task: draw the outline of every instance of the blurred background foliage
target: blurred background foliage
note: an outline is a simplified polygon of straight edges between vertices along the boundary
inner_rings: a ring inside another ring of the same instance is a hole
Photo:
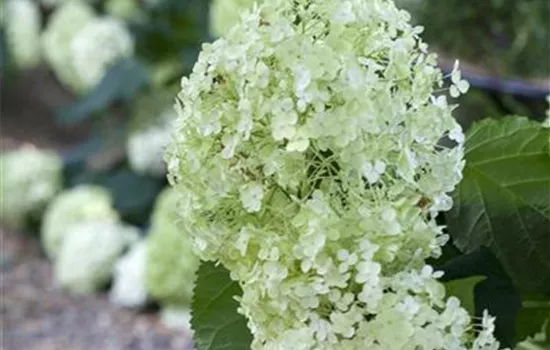
[[[140,227],[145,237],[157,196],[167,187],[161,152],[169,141],[170,122],[175,118],[173,106],[181,77],[190,73],[203,43],[214,40],[215,34],[227,29],[227,23],[219,23],[220,15],[213,16],[209,13],[211,2],[206,0],[80,0],[84,6],[89,6],[95,17],[113,19],[122,24],[133,43],[133,50],[107,60],[101,78],[88,89],[71,89],[57,68],[49,64],[47,59],[29,59],[29,52],[45,50],[44,34],[57,13],[74,0],[0,0],[2,11],[0,33],[0,71],[3,95],[28,71],[47,69],[72,96],[68,103],[55,105],[50,114],[58,127],[69,132],[84,127],[85,131],[75,147],[60,151],[63,165],[62,176],[64,189],[84,184],[95,184],[107,188],[113,199],[113,206],[124,222]],[[487,117],[500,119],[508,115],[522,115],[538,121],[543,121],[548,105],[544,98],[550,93],[550,3],[546,0],[485,0],[479,1],[443,0],[396,0],[397,4],[411,11],[412,20],[425,28],[423,37],[440,56],[442,70],[451,72],[453,59],[460,59],[464,76],[473,87],[462,99],[455,115],[466,130],[476,121]],[[539,332],[550,311],[547,295],[530,295],[522,295],[523,305],[518,319],[517,338],[523,339]],[[458,295],[473,312],[472,289],[478,278],[449,283],[449,290]],[[224,7],[231,3],[229,18],[250,6],[251,1],[226,1]],[[38,33],[28,33],[32,28],[20,29],[24,13],[33,13],[31,20],[35,20]],[[33,210],[33,220],[27,221],[26,230],[37,231],[40,225]],[[97,50],[115,51],[107,40],[99,43]],[[25,3],[22,11],[9,12],[14,3]],[[72,33],[67,40],[73,40],[79,33]],[[74,43],[62,43],[67,46],[74,48]],[[60,65],[71,64],[70,59]],[[449,256],[459,255],[455,250]]]

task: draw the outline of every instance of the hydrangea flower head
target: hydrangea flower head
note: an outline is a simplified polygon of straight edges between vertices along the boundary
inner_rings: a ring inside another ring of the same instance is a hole
[[[43,33],[41,39],[41,44],[45,59],[58,78],[63,84],[77,92],[82,92],[87,89],[87,85],[77,73],[73,65],[71,44],[79,31],[95,18],[94,10],[88,3],[78,0],[71,0],[64,3],[53,12]]]
[[[81,185],[61,193],[48,207],[43,219],[41,231],[41,239],[45,251],[50,258],[56,258],[64,240],[71,231],[73,226],[88,222],[110,220],[118,220],[118,213],[113,209],[111,196],[107,190],[101,187],[93,185]]]
[[[39,217],[49,202],[62,187],[62,161],[58,154],[53,151],[37,149],[33,146],[28,145],[16,150],[7,152],[0,156],[0,194],[1,202],[0,218],[2,222],[14,228],[23,228],[31,217]]]
[[[147,290],[152,298],[164,306],[180,308],[189,307],[192,296],[196,272],[199,261],[197,256],[193,253],[191,239],[183,231],[176,213],[177,199],[177,193],[170,188],[162,192],[157,199],[152,217],[152,225],[148,237],[148,247],[145,277]]]
[[[169,178],[180,198],[178,209],[184,233],[193,237],[195,250],[203,260],[220,261],[243,288],[240,310],[247,318],[254,339],[252,349],[471,349],[475,341],[469,316],[454,297],[446,300],[444,288],[436,279],[442,275],[424,263],[426,257],[438,257],[447,238],[435,221],[435,213],[451,208],[449,193],[460,180],[463,166],[463,133],[451,114],[454,107],[436,89],[443,85],[442,74],[419,36],[422,30],[409,24],[409,13],[397,9],[391,0],[272,0],[243,15],[241,21],[213,44],[205,44],[191,75],[183,79],[177,105],[179,115],[167,155]],[[468,88],[456,72],[453,81],[459,94]],[[457,144],[449,149],[438,144],[446,136]]]
[[[123,21],[112,17],[98,17],[87,23],[76,35],[71,43],[72,63],[76,73],[86,87],[90,88],[99,83],[105,73],[116,61],[133,55],[134,49],[134,41]]]
[[[20,68],[25,69],[34,67],[39,64],[41,56],[39,43],[41,24],[41,14],[37,2],[30,0],[9,0],[2,4],[2,14],[0,15],[6,31],[6,38],[10,53],[15,64]]]
[[[109,299],[113,304],[124,307],[139,307],[144,305],[147,301],[147,291],[145,285],[145,270],[148,244],[145,240],[141,240],[133,245],[126,254],[119,259],[115,266],[113,275],[113,285],[109,293]]]
[[[134,106],[134,110],[132,122],[126,144],[128,159],[129,163],[133,170],[139,173],[144,173],[156,176],[166,176],[166,166],[163,156],[166,148],[170,142],[171,134],[171,126],[177,115],[173,108],[167,108],[174,96],[175,90],[164,88],[140,98]]]
[[[55,261],[54,272],[56,282],[62,287],[75,294],[89,294],[99,290],[106,285],[112,274],[116,263],[119,257],[129,245],[137,240],[139,234],[136,228],[123,225],[115,220],[84,222],[79,225],[70,227],[69,232],[60,249],[59,258]]]

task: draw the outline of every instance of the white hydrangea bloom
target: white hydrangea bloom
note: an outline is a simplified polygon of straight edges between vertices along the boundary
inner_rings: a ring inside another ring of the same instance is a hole
[[[122,21],[118,19],[109,17],[100,17],[89,21],[76,35],[71,44],[72,58],[75,71],[86,87],[94,87],[103,77],[103,76],[110,66],[120,59],[132,56],[134,49],[134,42],[132,37],[128,30]]]
[[[127,246],[136,240],[139,232],[134,228],[125,226],[113,220],[107,221],[97,221],[84,223],[76,226],[72,226],[60,249],[59,258],[55,261],[54,272],[56,282],[62,287],[76,294],[90,294],[104,287],[110,278],[117,260]]]
[[[107,190],[101,187],[93,185],[81,185],[61,193],[48,207],[43,219],[41,231],[41,238],[44,249],[48,256],[52,259],[56,258],[64,240],[71,231],[73,226],[92,221],[99,221],[111,219],[114,220],[118,219],[118,215],[112,206],[112,200],[111,196]]]
[[[66,2],[56,10],[51,16],[41,38],[41,44],[45,59],[58,78],[63,84],[77,92],[82,92],[86,90],[87,86],[74,69],[72,55],[72,43],[78,32],[95,18],[94,9],[88,4],[79,0],[71,0]]]
[[[210,30],[213,35],[217,37],[221,36],[227,32],[234,25],[239,22],[242,13],[251,9],[254,3],[260,3],[260,0],[212,0],[210,7],[210,18],[209,22],[210,26]]]
[[[421,28],[410,26],[410,15],[387,0],[270,0],[248,13],[220,39],[204,46],[191,76],[183,78],[177,106],[179,115],[167,155],[169,179],[181,198],[178,213],[184,223],[181,234],[190,235],[201,259],[221,262],[244,289],[239,304],[254,337],[252,349],[453,349],[492,348],[498,346],[486,324],[481,325],[483,337],[476,339],[470,318],[455,298],[445,299],[444,287],[437,280],[441,275],[425,264],[425,258],[439,256],[445,237],[433,214],[449,208],[453,200],[447,195],[461,179],[463,166],[463,133],[451,114],[453,107],[439,91],[443,84],[442,74],[419,36]],[[467,87],[455,69],[451,81],[460,95]],[[458,143],[453,149],[440,146],[437,142],[447,135]]]
[[[113,285],[109,295],[109,299],[113,304],[124,307],[139,307],[144,305],[147,301],[147,292],[145,284],[145,271],[147,252],[147,242],[142,240],[141,242],[135,243],[125,255],[119,259],[115,266],[114,272]]]
[[[23,228],[30,216],[40,216],[48,203],[62,187],[62,161],[58,154],[49,150],[41,150],[29,145],[19,149],[3,153],[0,157],[0,195],[1,203],[0,218],[3,223],[15,228]]]
[[[145,173],[157,176],[164,176],[166,173],[166,166],[163,156],[166,148],[170,142],[171,133],[170,122],[163,125],[154,125],[144,130],[138,131],[130,134],[127,140],[127,147],[128,160],[132,169],[139,173]],[[173,111],[170,111],[170,118],[160,118],[163,119],[173,119]]]
[[[189,308],[163,307],[160,314],[160,319],[162,324],[166,327],[170,329],[189,331],[191,330],[191,313]]]
[[[30,0],[8,0],[2,7],[2,15],[5,28],[6,40],[9,48],[9,52],[15,64],[20,68],[24,69],[31,68],[39,64],[41,55],[40,47],[41,14],[37,2]]]

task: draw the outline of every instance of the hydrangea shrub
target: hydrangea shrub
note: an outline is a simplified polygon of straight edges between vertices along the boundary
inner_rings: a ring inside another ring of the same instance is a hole
[[[136,241],[139,234],[136,228],[123,225],[115,220],[105,220],[103,221],[83,222],[82,224],[70,227],[69,232],[60,249],[59,256],[54,265],[54,275],[57,284],[74,294],[91,294],[103,288],[111,278],[116,262],[127,246]]]
[[[91,5],[83,1],[67,1],[53,12],[41,37],[41,45],[44,56],[49,66],[54,72],[59,80],[65,85],[78,92],[82,92],[86,90],[86,84],[77,73],[72,63],[72,51],[71,46],[74,39],[79,31],[95,18],[95,14]]]
[[[100,81],[107,70],[117,61],[124,58],[133,56],[134,50],[134,40],[123,21],[113,17],[98,17],[87,23],[75,36],[71,44],[72,63],[76,73],[86,87],[90,88],[96,85]]]
[[[145,305],[148,297],[145,285],[145,270],[148,246],[146,241],[142,240],[134,244],[125,255],[118,260],[114,268],[113,279],[113,285],[109,293],[109,299],[113,304],[124,307],[139,307]]]
[[[148,236],[148,247],[146,267],[146,288],[151,297],[165,307],[174,308],[190,307],[196,272],[199,262],[198,258],[193,252],[190,238],[182,227],[176,213],[177,199],[177,193],[172,189],[167,189],[159,195],[153,212],[151,229]]]
[[[0,218],[3,223],[14,228],[23,228],[31,217],[38,217],[57,193],[62,189],[62,161],[58,154],[49,150],[39,150],[33,146],[27,145],[19,149],[0,154],[0,191],[1,205]]]
[[[99,186],[91,185],[81,185],[66,191],[57,196],[47,209],[42,221],[41,236],[42,244],[47,255],[52,259],[56,258],[64,240],[72,230],[73,226],[92,221],[117,220],[118,216],[117,212],[113,209],[111,195],[107,190]]]
[[[409,25],[409,13],[397,9],[391,0],[272,0],[244,15],[239,23],[213,44],[205,44],[191,76],[183,78],[177,105],[179,115],[167,155],[169,178],[179,196],[180,235],[190,235],[200,259],[221,262],[241,285],[240,312],[245,315],[254,338],[252,349],[498,349],[498,344],[492,335],[493,319],[486,314],[481,324],[474,323],[455,297],[445,298],[445,289],[436,279],[442,275],[424,262],[426,258],[439,256],[447,237],[435,220],[435,215],[452,207],[450,193],[460,180],[463,166],[463,132],[450,113],[455,108],[441,91],[443,76],[419,35],[423,29]],[[450,81],[453,98],[469,88],[456,67]],[[448,149],[438,143],[444,136],[456,144]]]
[[[7,41],[10,53],[16,66],[22,69],[32,68],[36,66],[40,63],[41,55],[39,42],[42,20],[40,10],[37,3],[31,0],[7,0],[5,4],[0,4],[2,12],[0,16],[5,27]]]
[[[126,142],[126,148],[128,157],[128,161],[134,172],[156,176],[165,176],[166,172],[166,166],[163,157],[166,148],[170,142],[171,132],[171,126],[177,115],[173,108],[167,108],[173,101],[173,97],[176,91],[172,88],[161,88],[159,90],[139,98],[134,106],[133,113],[133,117],[130,128],[129,135]]]

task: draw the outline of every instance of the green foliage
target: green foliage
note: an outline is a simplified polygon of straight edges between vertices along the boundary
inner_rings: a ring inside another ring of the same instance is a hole
[[[190,70],[193,65],[201,43],[209,40],[208,31],[208,17],[209,1],[199,0],[165,0],[158,3],[148,8],[147,19],[133,24],[132,30],[136,38],[137,54],[151,62],[164,61],[169,58],[176,57],[182,62],[184,70]],[[196,52],[191,60],[186,59],[190,52]]]
[[[488,0],[482,1],[442,0],[424,0],[420,1],[404,0],[396,0],[397,4],[410,10],[415,21],[425,27],[422,37],[430,44],[445,52],[448,56],[481,64],[489,70],[501,75],[517,75],[527,77],[546,77],[550,75],[550,65],[541,63],[550,51],[550,32],[548,28],[549,9],[547,1],[531,0]]]
[[[540,296],[527,295],[519,313],[516,321],[517,339],[519,340],[531,337],[541,331],[541,325],[543,325],[546,319],[550,318],[550,295],[538,295]],[[546,339],[550,342],[550,336]]]
[[[129,58],[120,61],[113,65],[105,74],[99,84],[88,93],[71,105],[60,110],[57,114],[57,120],[62,123],[71,124],[75,124],[83,121],[95,114],[105,111],[113,102],[126,101],[130,99],[141,89],[148,83],[148,74],[143,64],[135,58]]]
[[[156,198],[164,186],[164,181],[150,176],[136,173],[128,169],[123,168],[117,171],[109,172],[107,176],[103,178],[100,183],[110,191],[114,200],[114,207],[125,221],[135,224],[141,224],[145,223],[149,213],[150,213]]]
[[[245,317],[237,312],[239,303],[234,298],[241,295],[242,291],[237,282],[231,280],[229,273],[223,266],[208,262],[201,262],[198,272],[198,276],[194,292],[191,324],[195,333],[194,337],[196,350],[238,350],[249,349],[252,341],[252,337],[247,327]]]
[[[518,117],[508,117],[499,122],[492,120],[485,120],[474,125],[467,135],[465,159],[464,179],[454,193],[455,205],[447,216],[449,230],[457,246],[464,252],[471,252],[482,246],[489,246],[519,288],[533,291],[550,292],[550,220],[550,157],[549,150],[550,130],[542,127],[539,123]]]

